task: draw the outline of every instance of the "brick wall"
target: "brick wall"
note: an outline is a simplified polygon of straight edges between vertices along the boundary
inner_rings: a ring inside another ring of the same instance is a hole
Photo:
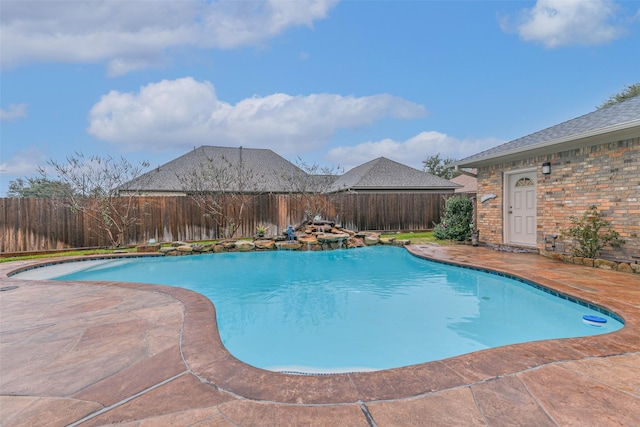
[[[477,221],[481,241],[496,244],[503,244],[503,171],[505,167],[512,167],[510,163],[488,167],[478,168],[477,211]],[[482,202],[481,199],[484,195],[489,195],[496,194],[495,198]],[[519,167],[514,165],[513,167]]]
[[[545,236],[559,235],[563,229],[569,226],[571,215],[579,216],[592,205],[596,205],[599,210],[626,242],[621,248],[604,254],[609,257],[631,259],[640,259],[640,138],[636,138],[611,142],[540,156],[479,168],[478,173],[478,199],[487,194],[496,194],[497,198],[484,202],[478,202],[478,225],[482,242],[494,244],[503,244],[503,186],[504,172],[535,167],[537,172],[537,249],[545,249]],[[555,250],[570,252],[571,242],[559,236]],[[541,173],[541,165],[545,162],[551,162],[551,174],[546,176]]]

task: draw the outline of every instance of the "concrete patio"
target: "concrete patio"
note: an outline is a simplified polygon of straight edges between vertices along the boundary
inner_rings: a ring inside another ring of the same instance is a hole
[[[214,306],[205,298],[188,290],[150,284],[25,281],[6,276],[10,272],[38,261],[0,263],[0,324],[0,424],[4,426],[75,425],[88,426],[117,424],[128,426],[300,426],[447,426],[487,425],[494,426],[640,425],[640,276],[562,263],[532,254],[502,253],[483,247],[414,245],[409,249],[418,256],[495,270],[527,279],[613,311],[626,320],[623,330],[593,337],[543,341],[496,348],[434,362],[379,372],[317,376],[295,376],[256,369],[237,360],[224,349],[217,334]]]

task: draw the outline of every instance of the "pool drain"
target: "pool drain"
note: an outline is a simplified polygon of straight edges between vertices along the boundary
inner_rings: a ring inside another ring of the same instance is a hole
[[[0,292],[8,291],[13,290],[18,288],[18,286],[5,286],[7,287],[2,287],[0,288]]]

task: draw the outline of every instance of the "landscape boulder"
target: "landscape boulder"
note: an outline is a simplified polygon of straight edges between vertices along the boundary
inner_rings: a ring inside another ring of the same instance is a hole
[[[380,243],[380,238],[379,234],[375,233],[366,233],[364,237],[364,241],[365,245],[369,246],[376,245]]]
[[[271,250],[275,249],[275,242],[272,240],[255,240],[254,243],[256,249],[265,250]]]
[[[252,251],[255,249],[255,245],[252,241],[246,240],[239,240],[235,242],[235,246],[239,251],[244,252]]]
[[[192,253],[193,251],[193,247],[190,245],[181,245],[176,248],[178,252],[183,253]]]
[[[276,246],[278,249],[285,250],[299,250],[302,248],[302,244],[298,241],[293,240],[295,241],[286,241],[276,242]]]
[[[350,236],[346,233],[325,233],[321,234],[318,234],[316,237],[317,241],[323,243],[331,243],[343,241],[347,240]]]

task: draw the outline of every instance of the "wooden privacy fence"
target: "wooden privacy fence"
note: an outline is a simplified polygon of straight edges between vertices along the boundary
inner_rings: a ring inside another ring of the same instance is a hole
[[[37,198],[0,198],[0,252],[15,252],[103,246],[109,246],[109,242],[96,220],[86,215],[62,206],[55,199]],[[327,196],[327,210],[324,217],[355,231],[371,230],[402,231],[431,229],[440,219],[446,198],[454,195],[450,193],[410,193],[370,194],[346,193]],[[206,216],[201,208],[191,198],[183,196],[135,197],[137,219],[134,226],[128,228],[123,241],[127,244],[143,243],[153,238],[159,241],[191,241],[223,238],[223,231],[213,218]],[[251,202],[245,208],[242,221],[235,237],[255,235],[257,226],[261,224],[269,226],[268,235],[282,234],[288,226],[301,223],[305,217],[300,201],[287,195],[266,194],[251,197]]]

